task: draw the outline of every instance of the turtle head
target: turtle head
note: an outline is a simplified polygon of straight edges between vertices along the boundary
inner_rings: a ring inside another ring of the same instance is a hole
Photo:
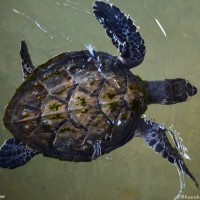
[[[156,81],[144,81],[144,87],[147,97],[147,103],[150,104],[162,104],[166,105],[179,103],[184,102],[191,99],[191,97],[195,95],[197,92],[197,88],[190,83],[190,82],[186,80],[181,78],[176,78],[178,79],[168,79]]]

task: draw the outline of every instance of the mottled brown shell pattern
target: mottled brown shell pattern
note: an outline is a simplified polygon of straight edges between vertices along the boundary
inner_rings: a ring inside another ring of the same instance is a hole
[[[82,161],[89,161],[122,145],[131,139],[134,135],[134,125],[146,109],[146,104],[144,98],[142,82],[139,78],[130,73],[127,69],[122,66],[116,58],[108,54],[100,52],[94,52],[94,57],[87,51],[80,51],[61,54],[53,58],[45,64],[38,67],[18,89],[6,109],[4,120],[5,125],[15,137],[20,139],[30,147],[49,157],[53,157],[65,160]]]

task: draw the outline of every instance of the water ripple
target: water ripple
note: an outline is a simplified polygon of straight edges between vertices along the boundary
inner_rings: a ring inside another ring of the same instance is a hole
[[[29,16],[24,13],[19,11],[15,9],[13,9],[13,13],[14,12],[26,18],[32,22],[41,30],[45,33],[49,35],[48,36],[52,39],[53,39],[53,36],[49,34],[49,32],[45,27],[35,20]]]
[[[92,15],[92,13],[88,10],[81,7],[80,8],[80,4],[76,2],[73,2],[69,0],[66,0],[66,3],[64,3],[56,2],[56,5],[61,6],[66,6],[72,9],[87,13],[88,14]]]
[[[167,35],[164,29],[161,24],[158,20],[158,19],[155,18],[155,20],[161,30],[165,37],[167,37]]]

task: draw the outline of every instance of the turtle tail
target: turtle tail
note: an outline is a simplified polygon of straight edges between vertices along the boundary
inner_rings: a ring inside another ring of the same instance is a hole
[[[197,89],[186,80],[184,79],[179,78],[175,79],[168,79],[156,81],[144,81],[144,87],[147,97],[147,103],[150,104],[161,104],[166,105],[179,103],[184,102],[188,100],[194,95],[197,93]]]

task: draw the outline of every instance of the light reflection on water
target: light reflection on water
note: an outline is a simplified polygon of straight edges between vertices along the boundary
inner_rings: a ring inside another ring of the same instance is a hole
[[[83,199],[94,199],[98,200],[107,199],[111,200],[138,199],[144,200],[151,199],[173,199],[179,190],[179,179],[176,169],[158,156],[137,138],[130,142],[125,146],[90,163],[78,163],[64,162],[39,156],[31,160],[26,166],[12,171],[0,169],[0,195],[5,194],[7,199]],[[8,0],[0,2],[0,47],[1,51],[0,58],[0,90],[1,94],[0,105],[0,118],[3,119],[4,108],[12,96],[14,90],[22,83],[22,77],[20,65],[19,48],[20,41],[24,38],[27,42],[32,56],[33,63],[37,66],[56,54],[66,51],[84,49],[86,45],[91,44],[95,46],[95,50],[106,51],[116,56],[117,51],[105,34],[102,28],[92,15],[92,0],[79,0],[73,1],[57,0],[31,1],[20,0],[16,1]],[[199,74],[199,62],[200,42],[199,33],[200,27],[199,0],[188,1],[184,0],[171,1],[142,0],[126,1],[113,0],[112,2],[134,18],[146,43],[147,49],[145,60],[139,67],[132,70],[133,73],[138,74],[144,79],[148,80],[181,77],[187,78],[200,89]],[[150,106],[146,114],[159,122],[167,125],[174,124],[175,129],[179,131],[189,152],[192,161],[187,162],[188,166],[198,180],[200,180],[199,137],[200,126],[199,122],[200,112],[199,93],[190,102],[173,106]],[[200,193],[186,177],[186,187],[182,192],[188,195],[196,195]],[[0,124],[1,143],[6,139],[11,137],[6,129]]]

